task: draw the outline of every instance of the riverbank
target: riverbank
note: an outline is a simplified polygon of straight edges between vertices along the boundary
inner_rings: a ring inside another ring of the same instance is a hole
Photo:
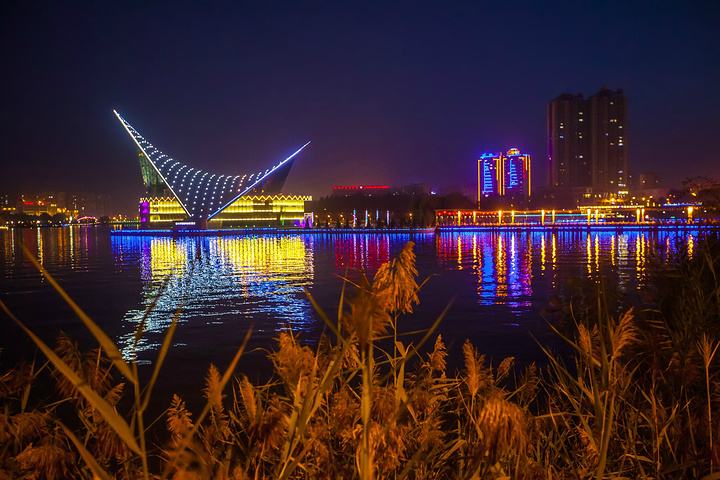
[[[165,229],[115,229],[110,232],[112,236],[168,236],[172,237],[193,236],[231,236],[264,234],[283,235],[348,235],[352,234],[371,235],[398,234],[421,235],[432,235],[438,233],[490,232],[494,231],[503,232],[529,231],[536,232],[581,231],[616,232],[621,233],[625,231],[699,231],[720,230],[720,224],[654,224],[650,223],[642,224],[625,223],[621,224],[565,224],[543,225],[512,224],[504,225],[452,226],[445,226],[422,228],[279,228],[265,227],[222,229],[185,229],[181,230]]]

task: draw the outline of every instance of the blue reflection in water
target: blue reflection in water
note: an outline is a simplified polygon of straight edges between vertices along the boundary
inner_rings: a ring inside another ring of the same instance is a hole
[[[542,290],[547,291],[558,287],[558,278],[584,277],[598,283],[603,276],[616,281],[621,293],[646,287],[648,279],[648,264],[651,256],[668,259],[680,247],[686,248],[691,257],[697,234],[668,230],[627,231],[623,233],[608,231],[528,231],[518,230],[514,231],[495,231],[439,234],[436,238],[437,255],[443,267],[471,271],[477,282],[477,303],[482,306],[505,305],[514,316],[520,316],[533,308],[534,287],[541,280],[549,277],[551,283]]]
[[[538,320],[538,313],[549,297],[567,278],[586,278],[597,283],[602,279],[615,283],[622,293],[647,286],[650,256],[669,257],[679,245],[693,252],[698,234],[672,231],[528,231],[518,230],[437,234],[428,236],[381,234],[300,235],[181,238],[153,237],[113,237],[111,246],[117,266],[134,264],[140,268],[141,297],[137,305],[122,316],[123,331],[118,340],[125,355],[132,356],[134,332],[165,281],[168,286],[148,316],[144,334],[137,347],[137,353],[157,349],[176,309],[182,305],[180,321],[196,327],[219,328],[216,333],[209,329],[204,345],[213,342],[214,335],[241,335],[252,321],[254,328],[254,337],[266,342],[280,329],[289,327],[299,332],[317,333],[318,324],[303,290],[312,286],[322,306],[333,310],[337,300],[332,291],[340,282],[334,274],[342,275],[348,270],[365,270],[371,275],[409,240],[415,241],[421,278],[430,275],[438,276],[422,294],[423,304],[431,311],[455,294],[464,295],[469,284],[471,293],[458,300],[446,321],[448,329],[456,328],[460,335],[476,336],[488,329],[498,331],[518,328]],[[407,328],[423,328],[424,324],[414,324],[408,319]]]
[[[121,320],[127,328],[118,341],[124,355],[128,356],[157,348],[175,312],[180,309],[179,322],[201,322],[206,325],[234,323],[239,331],[244,331],[252,320],[255,333],[272,332],[288,326],[297,331],[303,331],[311,322],[310,305],[302,290],[313,282],[313,238],[296,236],[244,236],[240,237],[190,238],[143,237],[114,237],[112,247],[115,256],[138,253],[141,271],[142,289],[139,307],[128,311]],[[150,307],[157,298],[157,304],[147,315],[143,335],[134,349],[134,334]],[[272,322],[257,323],[257,318],[272,317]]]
[[[97,323],[117,340],[128,357],[132,355],[133,334],[164,281],[169,283],[150,316],[138,348],[140,360],[152,360],[177,307],[184,305],[175,339],[185,347],[173,349],[174,361],[183,368],[230,360],[249,325],[253,326],[252,346],[271,348],[279,329],[290,327],[302,333],[302,339],[314,343],[324,325],[313,312],[303,290],[309,287],[318,303],[330,313],[336,311],[341,286],[338,277],[349,270],[366,270],[371,278],[377,268],[396,254],[409,239],[416,243],[417,265],[422,279],[430,277],[415,313],[402,319],[402,331],[427,329],[452,297],[456,300],[438,330],[455,352],[467,337],[488,355],[529,355],[534,345],[527,332],[540,336],[548,332],[540,313],[552,296],[561,291],[569,278],[582,278],[607,282],[630,296],[649,285],[652,264],[671,257],[679,246],[697,257],[702,234],[695,230],[635,230],[611,231],[521,230],[431,234],[253,235],[209,238],[113,237],[99,227],[0,231],[0,290],[13,311],[44,338],[53,339],[61,329],[78,338],[87,333],[32,265],[23,260],[22,246],[29,248]],[[26,354],[25,344],[10,342],[3,354],[13,359]],[[18,330],[8,322],[0,322],[0,338],[17,338]]]

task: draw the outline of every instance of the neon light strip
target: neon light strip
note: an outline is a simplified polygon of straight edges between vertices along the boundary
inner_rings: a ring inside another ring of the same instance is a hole
[[[259,183],[275,171],[302,151],[306,147],[312,142],[309,141],[301,147],[291,155],[281,162],[276,166],[268,171],[261,177],[258,179],[239,194],[228,202],[214,213],[208,216],[208,220],[212,219],[215,216],[249,191],[253,188]]]
[[[189,217],[191,216],[188,210],[180,198],[175,192],[170,184],[159,170],[153,161],[142,146],[140,145],[135,136],[130,130],[130,127],[137,132],[129,123],[125,121],[117,111],[113,109],[113,112],[117,117],[127,132],[131,137],[138,148],[142,151],[144,156],[146,157],[163,181],[168,187],[180,204],[185,212]]]

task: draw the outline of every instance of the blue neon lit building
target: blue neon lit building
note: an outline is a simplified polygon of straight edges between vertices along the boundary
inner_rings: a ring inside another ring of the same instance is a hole
[[[484,198],[488,198],[502,195],[503,174],[502,170],[503,166],[503,157],[502,153],[483,153],[478,161],[478,206]]]
[[[531,156],[525,153],[521,153],[519,149],[512,147],[507,152],[489,153],[483,153],[478,161],[478,206],[482,204],[482,200],[493,197],[516,196],[530,197],[531,193]]]
[[[529,197],[531,194],[531,158],[529,154],[521,153],[519,149],[515,148],[510,148],[503,157],[504,170],[503,195],[520,195]]]

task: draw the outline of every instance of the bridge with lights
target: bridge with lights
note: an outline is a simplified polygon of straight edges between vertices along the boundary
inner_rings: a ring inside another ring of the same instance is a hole
[[[144,228],[171,227],[178,229],[207,229],[209,222],[217,228],[239,226],[246,227],[291,225],[300,226],[304,219],[304,203],[312,197],[297,195],[281,195],[280,192],[296,158],[311,142],[306,143],[285,159],[263,171],[240,175],[225,175],[202,170],[176,160],[162,152],[145,138],[114,109],[116,116],[139,150],[139,158],[146,194],[139,202],[140,223]]]

